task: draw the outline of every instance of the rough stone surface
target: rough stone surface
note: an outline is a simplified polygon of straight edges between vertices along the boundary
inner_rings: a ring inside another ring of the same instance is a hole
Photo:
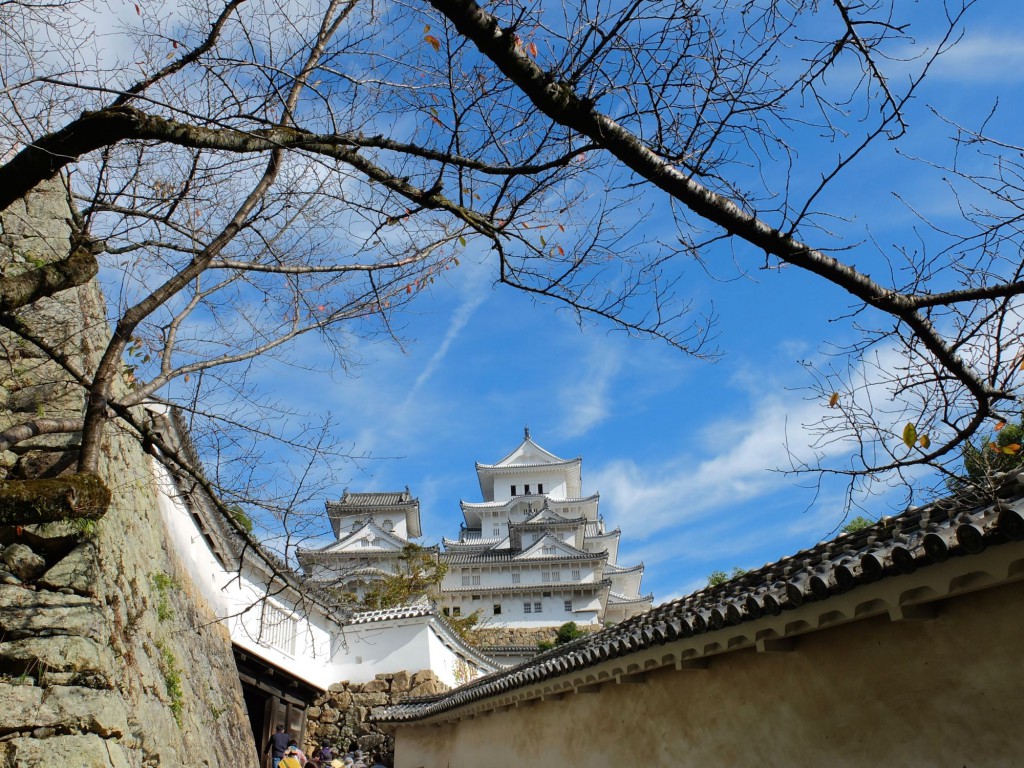
[[[478,629],[474,629],[472,635],[473,644],[486,653],[489,647],[525,646],[535,646],[542,641],[552,642],[556,639],[558,628],[554,627],[530,628],[500,627],[486,627]],[[585,625],[578,625],[578,629],[584,632],[592,632],[597,631],[602,627]]]
[[[307,755],[324,737],[345,750],[354,741],[365,753],[378,752],[388,765],[393,763],[394,740],[368,719],[373,707],[397,703],[401,699],[414,695],[417,689],[433,694],[449,690],[430,669],[411,673],[405,671],[378,675],[376,679],[362,684],[343,682],[331,685],[328,692],[319,697],[307,711]]]
[[[9,571],[23,581],[34,578],[44,571],[46,567],[45,559],[35,554],[29,547],[16,543],[4,549],[2,558]]]
[[[258,761],[226,630],[213,622],[174,555],[169,553],[148,458],[136,440],[111,425],[105,436],[99,473],[113,493],[109,512],[89,531],[57,523],[37,530],[0,529],[4,553],[23,545],[42,561],[41,569],[21,578],[4,564],[0,582],[0,766],[95,766],[106,768],[163,766],[256,768]],[[83,403],[82,391],[34,345],[0,331],[0,429],[43,415],[49,418],[81,418]],[[70,242],[70,215],[63,189],[55,181],[0,213],[0,275],[11,275],[36,262],[65,256]],[[95,285],[86,285],[40,301],[20,313],[23,321],[89,370],[109,338],[103,299]],[[0,455],[0,478],[49,477],[74,468],[78,434],[41,436]]]
[[[59,591],[68,590],[85,595],[94,595],[98,580],[98,565],[95,545],[89,540],[80,544],[42,576],[37,583],[42,588]]]

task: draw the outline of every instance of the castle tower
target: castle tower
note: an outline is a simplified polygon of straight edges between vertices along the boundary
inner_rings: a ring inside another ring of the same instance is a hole
[[[607,530],[598,509],[599,494],[582,495],[581,458],[563,460],[534,443],[527,428],[522,443],[497,463],[475,465],[483,502],[461,502],[465,523],[457,539],[444,538],[441,559],[449,567],[441,586],[440,605],[449,616],[465,616],[477,611],[490,626],[525,627],[558,626],[571,620],[583,626],[617,622],[651,608],[652,595],[639,595],[643,564],[623,568],[616,563],[620,529]]]

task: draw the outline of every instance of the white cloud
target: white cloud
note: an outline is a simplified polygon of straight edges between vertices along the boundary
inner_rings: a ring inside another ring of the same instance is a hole
[[[428,360],[426,365],[417,378],[406,400],[414,399],[423,385],[433,374],[444,359],[450,349],[452,344],[466,326],[473,314],[484,302],[487,297],[486,291],[481,290],[472,290],[456,308],[453,313],[443,340]]]
[[[562,421],[558,429],[564,439],[580,437],[608,418],[612,404],[612,385],[623,364],[623,358],[620,346],[605,338],[590,338],[585,359],[578,365],[564,384],[559,394],[559,400],[563,409]]]

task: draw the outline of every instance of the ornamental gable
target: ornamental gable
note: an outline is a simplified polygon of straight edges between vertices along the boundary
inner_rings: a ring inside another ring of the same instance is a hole
[[[410,543],[391,534],[370,521],[349,536],[320,551],[326,553],[355,553],[364,552],[369,549],[399,552]]]
[[[544,536],[526,548],[519,554],[515,556],[516,560],[524,559],[561,558],[576,558],[584,556],[594,557],[593,555],[570,545],[549,534],[545,534]]]

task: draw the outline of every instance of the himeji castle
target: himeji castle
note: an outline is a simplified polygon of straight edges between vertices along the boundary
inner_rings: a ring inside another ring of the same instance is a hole
[[[483,501],[460,503],[465,521],[457,539],[443,539],[444,551],[430,548],[448,568],[435,601],[445,615],[462,618],[476,612],[485,626],[520,628],[556,627],[569,621],[593,626],[621,621],[651,608],[653,596],[640,594],[643,564],[624,567],[617,564],[620,529],[607,530],[599,511],[599,494],[582,495],[581,458],[563,460],[534,443],[527,428],[521,443],[498,463],[475,465]],[[361,598],[372,581],[400,571],[403,547],[421,535],[419,502],[407,490],[399,492],[353,493],[346,490],[340,501],[327,503],[327,511],[337,541],[321,549],[299,551],[299,561],[308,576],[343,588]]]
[[[399,573],[403,567],[401,556],[410,539],[422,536],[419,504],[406,487],[404,491],[388,492],[353,493],[346,490],[341,500],[326,503],[326,510],[337,541],[319,550],[299,549],[297,558],[306,574],[317,581],[328,582],[362,599],[369,585],[385,576]],[[437,552],[436,546],[426,550]]]
[[[617,622],[650,609],[653,597],[640,594],[643,564],[623,568],[617,564],[620,529],[607,530],[599,511],[599,494],[583,495],[580,458],[563,460],[534,443],[527,428],[522,442],[498,463],[475,465],[483,501],[460,503],[466,521],[457,539],[444,538],[441,559],[449,565],[438,600],[444,612],[455,617],[477,612],[488,626],[529,627],[558,626],[571,620],[583,626]]]

